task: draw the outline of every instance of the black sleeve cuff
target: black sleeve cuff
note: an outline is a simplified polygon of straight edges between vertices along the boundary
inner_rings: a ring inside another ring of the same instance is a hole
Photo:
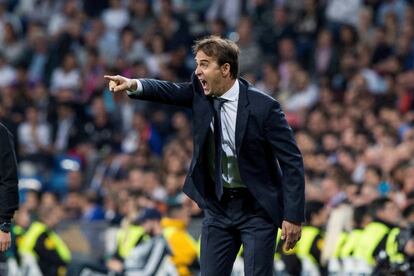
[[[12,216],[8,215],[0,215],[0,223],[6,222],[9,223],[11,222]]]

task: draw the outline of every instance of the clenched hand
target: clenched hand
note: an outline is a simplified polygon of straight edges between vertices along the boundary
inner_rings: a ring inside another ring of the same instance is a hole
[[[0,231],[0,252],[3,252],[7,250],[11,245],[11,234]]]
[[[299,240],[301,236],[301,224],[298,224],[294,223],[284,220],[282,223],[282,230],[281,239],[285,241],[284,245],[284,249],[287,250],[293,249],[296,244]]]

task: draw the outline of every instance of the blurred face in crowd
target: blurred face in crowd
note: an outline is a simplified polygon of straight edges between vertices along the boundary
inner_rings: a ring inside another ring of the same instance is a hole
[[[76,192],[70,192],[66,197],[64,202],[65,218],[72,219],[77,219],[79,218],[81,213],[81,209],[80,205],[82,200],[82,197],[80,193]]]
[[[40,205],[43,207],[53,207],[58,205],[59,203],[57,198],[56,195],[50,192],[46,192],[42,195]]]
[[[184,130],[189,128],[189,122],[185,114],[181,112],[177,112],[173,115],[172,120],[172,124],[174,129],[179,130]]]
[[[327,208],[323,208],[317,213],[313,215],[311,220],[312,220],[311,224],[314,226],[319,227],[321,227],[325,225],[329,214],[329,212]]]
[[[201,50],[197,52],[195,60],[197,65],[195,73],[200,81],[203,89],[206,96],[210,96],[214,95],[219,96],[223,94],[227,91],[227,84],[226,80],[231,79],[230,68],[230,64],[226,63],[220,66],[218,63],[216,58],[208,56]]]
[[[281,39],[278,45],[278,53],[281,60],[285,61],[289,61],[294,60],[295,56],[295,50],[296,52],[295,45],[292,39],[288,38],[283,38],[285,39]]]
[[[263,78],[266,84],[272,86],[274,86],[274,88],[277,88],[279,84],[280,79],[277,67],[271,63],[265,63],[263,66],[262,71],[263,69]]]
[[[408,194],[409,193],[413,191],[414,191],[414,167],[410,166],[411,167],[406,168],[404,172],[403,181],[403,191]]]
[[[74,56],[70,54],[69,54],[65,56],[63,63],[63,68],[66,70],[64,71],[69,71],[75,68],[76,66],[76,60]]]
[[[59,205],[57,205],[53,207],[45,207],[44,210],[41,210],[39,215],[41,219],[49,228],[53,228],[58,225],[63,218],[64,217],[64,213],[62,207]]]
[[[72,111],[70,107],[63,105],[59,105],[57,109],[57,114],[59,118],[64,119],[71,117],[72,113]]]
[[[331,133],[327,133],[329,134],[325,134],[322,139],[323,149],[328,152],[332,152],[336,150],[338,150],[337,149],[339,145],[339,141],[337,137],[333,134]]]
[[[287,21],[287,14],[285,8],[282,6],[278,6],[274,8],[273,12],[275,25],[284,25]]]
[[[240,20],[238,28],[238,32],[240,37],[240,42],[246,42],[250,41],[252,33],[252,27],[251,22],[249,18],[245,17]]]
[[[224,20],[220,19],[218,19],[210,21],[209,26],[209,31],[211,34],[221,36],[225,31],[226,27],[226,23]]]
[[[133,12],[134,12],[134,15],[146,16],[149,11],[148,6],[149,8],[147,1],[145,0],[136,0],[131,3]]]
[[[67,173],[67,177],[66,179],[69,190],[74,191],[80,191],[82,187],[83,183],[83,177],[81,172],[79,171],[71,171]]]
[[[412,212],[405,217],[406,223],[411,224],[409,225],[414,225],[414,212]]]
[[[305,89],[306,89],[309,84],[309,78],[305,70],[300,70],[296,72],[293,78],[294,78],[294,85],[293,85],[296,89],[297,91],[301,91]]]
[[[364,178],[364,182],[366,185],[370,185],[375,186],[379,184],[381,180],[381,177],[379,173],[373,168],[368,168],[365,173]]]
[[[29,191],[27,192],[26,193],[24,205],[26,209],[27,208],[29,212],[32,212],[38,208],[39,204],[39,197],[36,191]]]
[[[142,170],[137,168],[135,169],[130,170],[128,177],[129,185],[129,187],[135,190],[139,190],[142,191],[144,187],[144,174]]]
[[[150,194],[152,194],[156,188],[160,186],[160,182],[157,174],[158,173],[150,171],[152,172],[146,172],[144,175],[144,180],[145,182],[144,187],[144,191],[145,191]]]
[[[373,186],[363,185],[358,199],[357,199],[361,205],[362,204],[367,202],[371,202],[379,197],[378,189],[377,188]]]
[[[384,206],[382,210],[379,210],[377,214],[378,218],[384,221],[389,223],[398,224],[400,220],[401,216],[400,211],[397,206],[394,202],[387,202],[385,206]]]
[[[4,42],[8,42],[11,43],[15,41],[16,39],[16,34],[14,28],[13,30],[13,25],[10,23],[6,23],[4,27]]]
[[[144,115],[138,112],[135,112],[133,118],[133,128],[139,131],[140,131],[144,132],[147,125],[146,119],[145,119]]]
[[[28,107],[26,110],[26,117],[28,122],[33,125],[36,125],[38,121],[38,110],[34,107]]]
[[[312,153],[315,151],[316,147],[316,143],[314,139],[308,134],[304,132],[297,132],[296,136],[296,140],[302,152],[308,153]]]
[[[121,2],[118,0],[111,0],[110,3],[110,4],[113,9],[117,9],[121,7]]]
[[[154,236],[158,234],[157,231],[159,227],[160,221],[155,219],[149,219],[147,220],[140,225],[144,228],[144,229],[147,234],[151,236]]]
[[[331,199],[338,193],[340,192],[340,190],[338,184],[336,180],[332,178],[327,178],[322,181],[321,185],[324,192],[324,201],[327,202]]]
[[[318,37],[317,44],[318,42],[318,47],[325,48],[330,47],[332,43],[332,37],[331,33],[327,30],[322,30],[324,31],[321,31]]]
[[[96,121],[101,120],[105,121],[107,113],[105,105],[103,98],[98,98],[98,97],[94,99],[92,103],[92,111],[94,118]]]
[[[15,224],[20,226],[24,228],[28,228],[30,224],[30,215],[29,210],[25,207],[23,206],[19,208],[19,210],[15,213],[14,218],[14,220]]]

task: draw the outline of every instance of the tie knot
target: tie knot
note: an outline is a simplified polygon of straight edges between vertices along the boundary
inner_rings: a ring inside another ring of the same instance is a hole
[[[220,110],[222,106],[224,103],[225,102],[228,100],[221,98],[214,97],[216,98],[213,98],[213,103],[215,110]]]

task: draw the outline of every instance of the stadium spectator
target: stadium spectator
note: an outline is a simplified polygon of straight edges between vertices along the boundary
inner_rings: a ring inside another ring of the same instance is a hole
[[[141,78],[163,78],[176,82],[186,81],[195,66],[189,43],[195,39],[213,34],[234,40],[241,48],[242,61],[249,61],[241,68],[244,78],[282,103],[288,122],[292,126],[304,158],[307,200],[318,200],[334,208],[343,202],[360,211],[359,205],[368,205],[379,197],[386,196],[402,210],[409,210],[412,203],[414,140],[414,70],[414,1],[404,0],[380,1],[251,0],[237,1],[106,0],[70,1],[56,0],[0,0],[0,120],[13,134],[17,149],[21,202],[34,220],[41,196],[62,187],[57,203],[66,210],[64,217],[72,222],[59,226],[65,229],[73,225],[97,232],[87,237],[98,239],[108,229],[117,228],[124,215],[122,208],[126,195],[132,190],[165,190],[155,204],[163,210],[169,205],[182,203],[191,207],[192,218],[188,231],[198,239],[200,228],[200,209],[182,194],[185,172],[190,166],[193,153],[191,114],[179,108],[129,100],[125,95],[111,96],[101,75],[107,74]],[[84,198],[84,191],[95,190],[102,199],[102,209],[105,219],[98,222],[83,222],[79,205]],[[56,161],[63,156],[79,161],[79,170],[57,178]],[[151,128],[157,139],[139,138],[132,126],[136,112],[145,118],[144,134]],[[37,136],[23,130],[27,128],[26,109],[37,113]],[[96,250],[87,257],[101,258],[106,250]],[[109,239],[94,244],[110,247],[114,241]],[[67,70],[64,65],[65,56],[71,56]],[[140,199],[143,206],[150,201],[146,195]],[[146,183],[146,171],[155,172]],[[309,91],[318,97],[303,97]],[[38,147],[32,137],[38,137]]]
[[[23,266],[28,268],[32,273],[37,267],[43,275],[66,275],[67,267],[71,260],[71,253],[64,241],[59,236],[55,231],[55,228],[61,220],[63,215],[62,208],[58,205],[54,206],[46,206],[39,209],[39,220],[32,223],[25,234],[22,241],[22,247],[19,249],[23,259]]]

